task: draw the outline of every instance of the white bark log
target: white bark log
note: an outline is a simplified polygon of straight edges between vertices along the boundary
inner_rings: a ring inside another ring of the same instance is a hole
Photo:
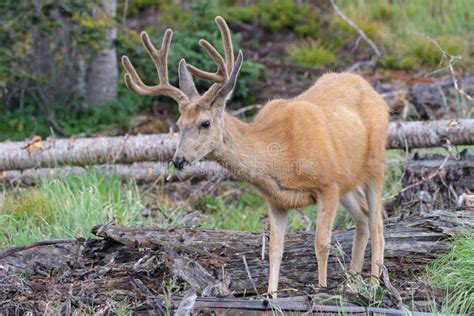
[[[0,170],[22,170],[34,168],[50,168],[65,165],[71,165],[80,166],[96,164],[127,164],[146,161],[168,161],[172,156],[178,143],[178,135],[164,134],[146,135],[112,137],[53,139],[44,141],[28,150],[29,141],[17,142],[6,142],[0,143]],[[390,124],[387,148],[398,149],[442,146],[447,138],[452,145],[474,145],[474,118],[455,121],[444,120],[440,121],[406,122],[395,122]]]
[[[138,182],[153,182],[161,179],[166,180],[169,174],[168,164],[164,162],[139,162],[128,165],[124,164],[117,164],[95,165],[91,167],[106,175],[114,175],[118,176],[123,180],[134,180]],[[39,179],[44,179],[72,175],[78,175],[87,172],[87,168],[78,166],[67,166],[55,168],[43,168],[20,170],[0,171],[0,185],[29,185],[36,184]],[[204,161],[190,165],[182,171],[178,171],[167,181],[172,181],[176,180],[183,181],[191,179],[210,179],[214,177],[221,177],[227,179],[233,177],[228,171],[215,162],[209,161]]]
[[[157,135],[140,135],[134,136],[112,137],[79,138],[59,139],[46,140],[41,143],[41,148],[33,149],[29,152],[26,148],[31,142],[27,141],[19,142],[8,142],[0,143],[0,170],[21,170],[33,168],[40,168],[44,167],[48,168],[55,167],[62,165],[72,165],[81,166],[93,164],[104,164],[123,163],[127,164],[136,162],[149,161],[167,161],[173,154],[177,145],[178,140],[177,135],[165,134],[159,134]]]
[[[474,144],[474,119],[461,119],[457,120],[420,121],[408,122],[390,122],[388,139],[387,144],[387,148],[396,149],[438,147],[444,145],[448,139],[451,145],[470,145]]]

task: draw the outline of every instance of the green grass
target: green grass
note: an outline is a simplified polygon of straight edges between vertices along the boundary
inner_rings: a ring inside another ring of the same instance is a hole
[[[289,51],[290,58],[299,66],[308,66],[312,67],[328,65],[334,65],[336,60],[333,51],[321,42],[313,40],[308,40],[300,43],[290,46]]]
[[[474,62],[472,58],[473,49],[468,43],[474,41],[474,36],[472,32],[474,28],[474,13],[471,0],[435,0],[399,1],[381,0],[377,1],[363,0],[337,0],[336,2],[346,14],[364,29],[371,37],[377,41],[382,51],[387,54],[386,61],[392,66],[397,66],[403,68],[418,68],[422,66],[432,68],[436,68],[440,62],[441,54],[433,44],[424,38],[412,34],[416,32],[424,33],[436,39],[445,50],[454,55],[463,55],[466,65],[470,65]]]
[[[451,242],[452,247],[450,252],[434,261],[428,268],[429,281],[432,286],[445,289],[447,294],[446,298],[442,305],[441,312],[458,313],[468,313],[474,309],[474,232],[470,232],[465,235],[454,238]]]
[[[246,184],[239,184],[240,190],[244,190],[237,197],[221,196],[214,197],[210,196],[204,197],[197,207],[203,210],[204,213],[199,222],[199,226],[206,228],[235,230],[256,231],[260,231],[265,229],[262,219],[266,216],[266,207],[262,198],[252,192]]]
[[[51,238],[70,238],[80,236],[89,237],[91,226],[103,223],[114,217],[118,224],[131,225],[144,223],[141,217],[142,204],[137,188],[133,184],[123,185],[118,177],[106,177],[91,169],[87,174],[76,176],[70,176],[60,179],[42,181],[37,187],[29,188],[18,188],[2,191],[0,195],[0,248]]]

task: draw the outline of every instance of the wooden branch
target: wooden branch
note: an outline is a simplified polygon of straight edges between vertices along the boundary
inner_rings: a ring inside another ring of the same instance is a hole
[[[136,162],[153,161],[167,161],[172,157],[178,143],[178,136],[174,134],[160,134],[156,135],[144,135],[117,137],[78,138],[62,139],[51,139],[43,141],[36,137],[33,141],[13,142],[6,142],[0,143],[0,171],[11,170],[22,170],[34,168],[52,168],[63,165],[80,166],[95,164],[128,164]],[[440,146],[444,145],[444,139],[449,139],[452,145],[474,145],[474,119],[461,119],[459,120],[445,120],[426,122],[396,122],[390,123],[387,148],[402,149]],[[48,173],[45,169],[42,173]]]

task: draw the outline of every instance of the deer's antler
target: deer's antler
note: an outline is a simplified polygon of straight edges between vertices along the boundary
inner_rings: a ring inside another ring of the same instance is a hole
[[[124,78],[127,87],[131,90],[140,95],[150,96],[163,95],[170,97],[177,101],[180,105],[189,101],[189,99],[183,91],[173,86],[169,83],[168,72],[168,65],[167,61],[168,57],[168,53],[173,33],[171,29],[167,29],[164,36],[161,48],[158,50],[153,46],[147,33],[142,31],[141,35],[141,39],[144,46],[155,65],[158,73],[159,80],[159,84],[155,86],[148,86],[143,83],[127,56],[122,56],[122,63],[126,71]]]
[[[231,34],[228,26],[224,19],[220,16],[216,16],[215,20],[220,31],[224,49],[225,60],[221,55],[208,41],[202,39],[198,42],[201,46],[217,65],[217,71],[213,73],[201,70],[192,65],[187,65],[187,69],[196,77],[214,82],[213,84],[202,97],[208,100],[213,100],[217,95],[222,87],[228,83],[232,77],[233,73],[237,74],[242,62],[242,53],[240,52],[237,60],[237,64],[234,66],[234,58],[233,46],[231,38]],[[237,68],[234,72],[234,67]]]

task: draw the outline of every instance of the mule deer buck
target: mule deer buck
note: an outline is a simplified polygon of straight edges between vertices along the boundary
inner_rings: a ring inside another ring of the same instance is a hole
[[[180,114],[177,124],[180,131],[180,141],[173,159],[174,166],[180,169],[207,156],[215,160],[236,175],[254,185],[269,204],[270,232],[270,246],[269,251],[270,267],[268,293],[276,294],[283,251],[288,211],[293,208],[305,207],[318,201],[315,248],[320,286],[327,286],[327,266],[332,227],[339,202],[350,212],[355,222],[355,236],[352,249],[351,270],[360,272],[363,265],[365,248],[371,235],[371,275],[378,279],[379,271],[378,263],[382,263],[384,246],[381,192],[384,180],[384,154],[388,124],[388,107],[380,95],[360,76],[347,73],[332,73],[323,75],[314,85],[300,95],[288,100],[276,99],[268,102],[251,123],[243,122],[225,111],[226,101],[231,97],[244,57],[240,50],[235,60],[229,28],[223,18],[218,16],[215,20],[221,33],[225,58],[206,40],[202,39],[198,42],[217,65],[216,73],[204,71],[188,64],[182,59],[179,64],[179,88],[170,85],[168,78],[167,59],[172,33],[170,29],[166,30],[161,49],[156,49],[145,32],[141,33],[142,43],[156,66],[160,83],[154,87],[145,85],[126,56],[121,59],[126,71],[124,79],[128,88],[141,95],[149,96],[164,95],[178,101]],[[213,82],[211,86],[203,95],[198,94],[191,75]]]

